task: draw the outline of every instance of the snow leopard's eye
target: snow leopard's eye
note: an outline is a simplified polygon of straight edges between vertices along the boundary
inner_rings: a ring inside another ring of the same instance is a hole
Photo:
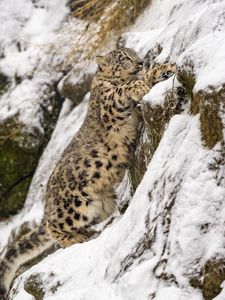
[[[133,65],[131,60],[129,59],[124,59],[121,63],[122,67],[126,68],[126,69],[130,67],[132,67],[132,65]]]

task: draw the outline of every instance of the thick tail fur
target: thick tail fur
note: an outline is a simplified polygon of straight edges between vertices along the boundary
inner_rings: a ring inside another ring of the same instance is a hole
[[[34,258],[40,255],[47,250],[54,246],[55,242],[56,241],[52,240],[46,231],[44,224],[42,224],[35,228],[30,232],[23,236],[18,240],[16,242],[9,246],[4,256],[0,262],[0,300],[6,300],[10,287],[15,276],[17,270],[24,264]]]

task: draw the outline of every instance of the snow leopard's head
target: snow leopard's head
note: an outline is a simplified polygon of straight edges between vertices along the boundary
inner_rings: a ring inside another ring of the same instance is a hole
[[[96,59],[99,68],[99,72],[101,72],[101,75],[107,78],[124,81],[128,79],[135,79],[140,71],[143,69],[144,63],[143,61],[134,50],[129,48],[122,47],[110,52],[104,56],[97,56]]]

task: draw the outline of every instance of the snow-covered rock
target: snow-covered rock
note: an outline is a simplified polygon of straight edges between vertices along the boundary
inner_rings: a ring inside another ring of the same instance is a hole
[[[24,0],[17,2],[10,0],[0,2],[0,19],[2,23],[0,31],[0,94],[1,98],[0,121],[0,219],[15,213],[22,208],[33,175],[41,154],[51,136],[61,109],[64,98],[71,98],[76,105],[81,101],[90,88],[90,81],[93,75],[93,63],[89,58],[88,65],[81,58],[68,53],[73,52],[74,44],[87,24],[83,22],[70,18],[66,0],[61,1],[55,0],[46,1],[40,0],[36,1]],[[79,64],[75,65],[72,73],[73,79],[71,83],[69,73],[72,67],[67,61],[67,56],[74,60],[74,64],[79,58]],[[66,37],[70,33],[70,42]],[[75,28],[71,33],[70,26]]]
[[[129,176],[136,190],[127,210],[116,218],[101,234],[98,238],[82,244],[77,244],[65,249],[61,249],[52,254],[17,278],[10,296],[12,300],[32,300],[34,293],[44,300],[72,299],[81,300],[132,300],[136,299],[175,300],[224,300],[225,266],[224,236],[225,208],[224,202],[225,194],[225,72],[223,67],[225,42],[225,2],[220,0],[170,0],[153,0],[136,22],[123,37],[122,42],[129,47],[136,49],[149,65],[153,64],[152,57],[158,62],[176,62],[178,67],[177,76],[155,86],[143,100],[141,107],[144,123],[136,153]],[[9,223],[1,225],[0,231],[5,233],[5,237],[0,239],[2,246],[6,245],[10,230],[28,220],[38,221],[42,215],[44,187],[55,163],[73,135],[78,129],[85,115],[86,100],[72,111],[67,101],[64,105],[52,138],[42,156],[32,182],[24,210]],[[119,197],[123,196],[122,188]]]
[[[59,27],[69,10],[66,6],[66,1],[58,1],[52,0],[47,3],[44,1],[21,0],[16,2],[11,0],[7,1],[2,0],[0,4],[0,18],[1,22],[0,37],[0,73],[7,78],[1,97],[0,122],[1,139],[0,148],[0,199],[0,217],[6,217],[11,214],[15,214],[23,205],[31,179],[41,153],[48,141],[54,128],[59,113],[62,105],[62,99],[56,89],[57,82],[62,76],[56,68],[56,63],[51,61],[53,57],[49,55],[51,44],[54,40],[56,35],[55,32]]]

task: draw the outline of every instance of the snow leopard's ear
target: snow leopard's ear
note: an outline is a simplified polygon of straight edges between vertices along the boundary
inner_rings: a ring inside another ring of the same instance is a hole
[[[97,62],[98,66],[102,67],[100,66],[103,66],[107,64],[107,60],[106,60],[105,56],[96,56],[96,64]]]
[[[122,50],[127,49],[123,46],[125,45],[120,44],[118,45],[117,46],[117,50]]]

